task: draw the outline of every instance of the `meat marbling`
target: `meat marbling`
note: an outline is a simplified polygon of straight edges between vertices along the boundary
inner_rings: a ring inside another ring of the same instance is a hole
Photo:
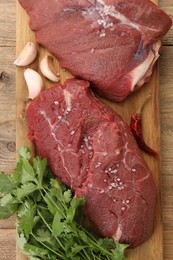
[[[59,1],[53,0],[49,1],[45,0],[18,0],[30,15],[30,27],[36,34],[36,40],[53,54],[57,57],[62,67],[66,68],[75,76],[90,81],[97,91],[103,96],[116,101],[122,101],[132,92],[140,88],[144,83],[148,81],[152,73],[153,66],[159,55],[158,53],[161,45],[160,39],[164,36],[169,29],[172,23],[170,17],[149,0],[76,0],[63,0]]]
[[[66,81],[64,85],[58,84],[48,90],[43,91],[29,106],[27,111],[29,134],[29,138],[36,143],[37,151],[40,156],[48,158],[49,163],[53,171],[61,180],[64,183],[73,189],[76,197],[86,197],[86,203],[84,209],[85,213],[91,224],[98,233],[103,236],[113,237],[116,240],[130,244],[134,247],[146,241],[152,235],[156,194],[156,190],[152,175],[139,150],[128,125],[123,122],[120,116],[109,107],[94,97],[89,87],[89,83],[85,81],[74,79]]]

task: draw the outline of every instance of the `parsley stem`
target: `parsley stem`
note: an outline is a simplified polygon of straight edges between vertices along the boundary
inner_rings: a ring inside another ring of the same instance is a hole
[[[58,212],[59,211],[64,218],[66,218],[65,213],[64,215],[64,211],[63,213],[59,208],[58,206],[57,208],[57,204],[55,202],[49,195],[44,187],[42,187],[43,190],[49,199],[56,208]],[[41,191],[41,194],[44,200],[44,197]]]
[[[64,256],[55,251],[44,243],[39,240],[32,232],[31,234],[37,242],[38,242],[43,246],[56,255],[62,259],[64,259]]]
[[[96,243],[90,238],[88,236],[88,238],[91,243],[92,244],[98,249],[102,252],[106,253],[107,255],[112,256],[112,253],[111,253],[103,248],[103,247],[100,246]]]
[[[104,249],[104,248],[99,246],[97,243],[97,239],[89,232],[84,228],[83,227],[78,225],[88,236],[88,238],[93,245],[101,251],[103,251],[105,253],[110,255],[111,256],[113,255],[108,251]]]
[[[93,233],[87,232],[89,231],[81,226],[82,225],[77,224],[78,228],[82,229],[90,238],[91,239],[96,242],[97,242],[97,239],[91,234]]]
[[[93,260],[96,260],[94,253],[92,251]]]
[[[53,233],[51,228],[44,218],[39,210],[37,210],[38,215],[39,215],[44,223],[52,234],[59,244],[64,251],[65,251],[65,249],[63,245],[60,241]]]
[[[90,258],[88,258],[88,256],[84,247],[82,250],[84,253],[86,257],[85,258],[86,259],[88,259],[90,260]],[[82,243],[81,243],[79,238],[78,237],[78,242],[81,246]],[[84,258],[84,255],[82,255],[83,257]],[[80,252],[80,254],[81,254],[81,253]]]
[[[83,251],[86,257],[86,259],[91,260],[87,253],[86,252],[84,248]]]
[[[86,252],[84,252],[84,254],[82,254],[82,252],[79,252],[80,256],[82,257],[82,259],[84,259],[84,260],[88,260],[88,256],[86,255]],[[89,258],[89,260],[92,260]],[[84,251],[84,249],[83,250]],[[85,254],[85,255],[84,254]],[[86,256],[85,256],[86,255]]]

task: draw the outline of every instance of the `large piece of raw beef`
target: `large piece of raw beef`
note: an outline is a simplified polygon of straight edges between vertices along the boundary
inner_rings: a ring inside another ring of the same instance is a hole
[[[159,55],[158,54],[161,44],[160,38],[164,36],[171,26],[171,19],[158,7],[149,0],[58,0],[18,0],[30,15],[30,27],[36,34],[36,40],[53,54],[57,57],[62,67],[66,68],[75,76],[90,81],[97,91],[103,96],[116,101],[122,101],[132,92],[141,87],[151,77],[153,66]]]
[[[84,209],[85,213],[95,231],[103,236],[113,237],[116,240],[130,244],[134,247],[146,241],[152,235],[155,206],[156,188],[151,173],[142,157],[135,140],[128,125],[123,122],[120,116],[109,107],[94,97],[89,87],[89,83],[81,80],[71,79],[63,85],[58,84],[48,90],[43,91],[30,105],[27,112],[29,132],[29,138],[35,142],[38,154],[42,157],[46,157],[53,171],[61,180],[64,183],[73,189],[76,197],[86,197],[86,203]]]

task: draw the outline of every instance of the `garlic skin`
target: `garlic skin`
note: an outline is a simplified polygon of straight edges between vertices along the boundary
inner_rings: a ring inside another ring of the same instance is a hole
[[[32,42],[28,42],[22,51],[19,55],[17,59],[15,60],[14,64],[17,66],[26,66],[31,64],[36,58],[38,53],[36,45]]]
[[[40,69],[43,75],[50,80],[54,82],[59,82],[60,80],[59,73],[56,72],[53,65],[53,57],[48,55],[46,56],[41,60],[40,65]]]
[[[27,98],[32,99],[33,99],[37,97],[40,93],[43,88],[43,81],[39,73],[34,70],[27,68],[29,69],[26,69],[24,73],[24,77],[26,81],[28,88],[29,93],[29,97]]]

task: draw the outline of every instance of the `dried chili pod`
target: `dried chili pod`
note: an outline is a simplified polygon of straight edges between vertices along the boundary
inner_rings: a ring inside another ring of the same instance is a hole
[[[141,149],[147,153],[156,157],[157,158],[159,158],[159,156],[157,152],[156,152],[147,145],[144,140],[142,132],[142,120],[141,113],[142,115],[142,110],[147,101],[150,99],[151,95],[149,95],[145,100],[139,109],[132,115],[130,125],[131,130],[136,140],[138,145]]]

